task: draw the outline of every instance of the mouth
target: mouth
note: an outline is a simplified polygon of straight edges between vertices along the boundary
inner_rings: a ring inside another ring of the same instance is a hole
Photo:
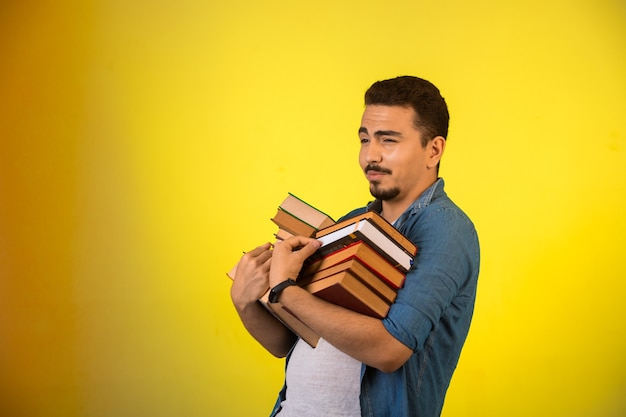
[[[366,172],[366,177],[369,181],[374,182],[378,181],[387,174],[383,172],[374,170],[370,170]]]
[[[380,167],[378,166],[374,166],[368,165],[364,170],[366,176],[369,181],[378,181],[384,176],[388,174],[391,174],[391,171],[385,168]]]

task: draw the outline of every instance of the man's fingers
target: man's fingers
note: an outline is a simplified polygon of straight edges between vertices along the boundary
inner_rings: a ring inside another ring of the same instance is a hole
[[[300,257],[302,261],[303,261],[312,255],[320,248],[321,244],[318,240],[312,239],[297,251],[298,256]]]
[[[299,236],[294,236],[280,243],[275,250],[285,253],[290,252],[294,259],[302,262],[310,256],[320,247],[321,243],[316,239]]]
[[[254,257],[258,256],[264,252],[269,250],[271,248],[272,244],[269,242],[259,246],[252,250],[244,253],[249,254],[253,257]]]
[[[254,263],[256,265],[270,264],[267,262],[272,256],[272,250],[269,249],[273,246],[269,243],[260,246],[248,252],[243,255],[242,259],[248,262]]]
[[[319,242],[315,239],[302,236],[293,236],[283,241],[278,244],[282,249],[287,248],[291,251],[295,251],[300,249],[304,247],[312,242]]]

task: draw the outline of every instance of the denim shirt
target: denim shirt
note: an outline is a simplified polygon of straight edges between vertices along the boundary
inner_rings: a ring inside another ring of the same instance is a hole
[[[384,326],[394,337],[413,350],[413,354],[403,366],[394,372],[386,373],[363,364],[362,371],[360,403],[362,416],[407,416],[434,417],[440,415],[447,390],[470,326],[475,301],[479,268],[479,245],[476,231],[470,219],[447,196],[444,190],[444,182],[441,177],[431,186],[399,217],[394,226],[419,247],[414,264],[407,274],[404,285],[383,321]],[[369,210],[381,211],[381,201],[375,201],[366,207],[354,210],[340,220],[357,215]],[[284,386],[272,414],[277,412],[286,393]]]

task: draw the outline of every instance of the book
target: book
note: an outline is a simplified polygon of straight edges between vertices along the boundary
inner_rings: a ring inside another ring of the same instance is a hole
[[[271,220],[281,228],[294,235],[299,235],[309,237],[313,237],[316,231],[335,224],[335,221],[329,216],[291,193],[288,193],[288,195],[280,204],[275,215]]]
[[[236,273],[239,262],[237,262],[231,269],[230,271],[225,274],[232,280],[236,279],[235,278]]]
[[[279,207],[275,215],[271,219],[278,227],[294,235],[313,237],[318,229],[312,226],[295,216]]]
[[[394,301],[397,295],[396,290],[390,287],[373,272],[362,263],[358,258],[352,257],[308,276],[299,276],[296,282],[301,286],[304,287],[313,282],[321,280],[344,271],[349,271],[369,288],[385,301],[390,304]]]
[[[277,238],[276,239],[280,241],[285,240],[295,235],[284,229],[279,228],[277,232],[273,235]]]
[[[379,214],[375,214],[355,220],[350,219],[336,224],[340,227],[331,226],[332,231],[328,232],[326,228],[318,232],[315,236],[323,245],[313,254],[313,260],[321,258],[346,246],[358,241],[364,241],[377,251],[397,268],[405,273],[409,270],[413,263],[414,256],[407,251],[395,240],[375,225],[378,224],[384,224],[385,220]]]
[[[378,318],[384,318],[389,311],[390,305],[376,294],[355,276],[354,272],[349,269],[315,281],[314,281],[302,287],[312,294],[334,304],[339,305],[359,313]]]
[[[300,274],[302,276],[312,275],[339,263],[352,259],[356,259],[375,274],[390,287],[397,290],[403,286],[406,275],[396,268],[391,263],[381,256],[364,241],[358,241],[353,243],[314,261],[307,260]]]
[[[301,338],[312,347],[315,348],[319,340],[320,336],[290,311],[283,306],[280,302],[273,303],[269,303],[268,296],[269,298],[269,290],[258,300],[262,305],[280,321],[295,334]]]
[[[321,229],[335,224],[335,221],[325,213],[299,198],[292,193],[288,193],[288,195],[280,205],[280,208],[297,217],[303,221],[317,229]]]
[[[398,243],[399,246],[411,256],[415,256],[417,252],[417,246],[399,231],[390,223],[379,214],[373,211],[369,211],[358,215],[351,217],[333,225],[327,227],[317,232],[316,237],[318,238],[327,235],[340,229],[348,225],[357,223],[364,219],[368,219],[382,232]]]

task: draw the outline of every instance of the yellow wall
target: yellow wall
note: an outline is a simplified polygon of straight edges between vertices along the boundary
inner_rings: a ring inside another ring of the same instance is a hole
[[[227,272],[242,252],[268,240],[274,229],[268,219],[289,190],[337,217],[369,200],[366,184],[357,166],[357,134],[363,92],[373,81],[402,74],[417,74],[435,82],[447,98],[452,116],[449,142],[442,168],[450,195],[473,217],[481,237],[483,260],[475,319],[445,405],[443,416],[623,416],[626,411],[625,273],[626,221],[626,4],[618,0],[538,1],[510,3],[489,0],[300,2],[284,1],[37,1],[3,1],[0,10],[0,415],[14,417],[267,416],[282,381],[283,362],[270,357],[248,337],[230,304]]]

